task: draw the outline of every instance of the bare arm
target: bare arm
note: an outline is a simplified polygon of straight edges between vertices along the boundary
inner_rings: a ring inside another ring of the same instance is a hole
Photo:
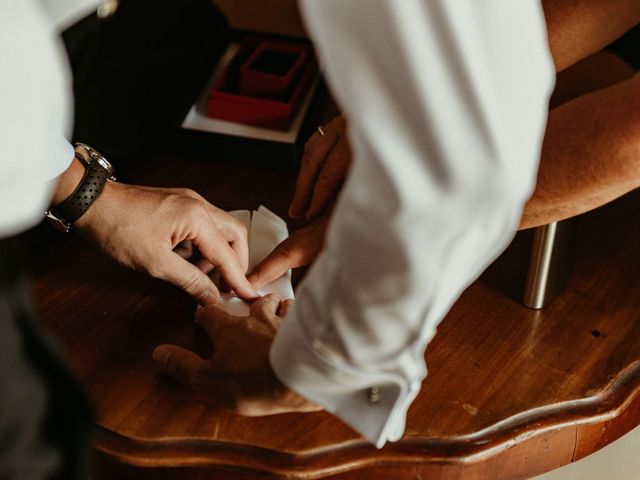
[[[525,207],[520,228],[528,228],[571,217],[605,204],[640,186],[640,73],[613,85],[579,97],[562,105],[551,112],[545,136],[535,192]]]
[[[636,0],[542,0],[547,26],[550,47],[557,70],[560,71],[601,50],[640,22],[640,2]]]

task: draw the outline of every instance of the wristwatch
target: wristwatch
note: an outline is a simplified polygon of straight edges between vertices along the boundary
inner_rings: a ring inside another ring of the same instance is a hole
[[[114,170],[106,158],[94,149],[82,143],[77,143],[75,149],[75,156],[85,167],[85,172],[80,182],[72,194],[61,203],[45,212],[45,218],[54,228],[63,233],[69,232],[72,224],[84,214],[101,194],[106,183],[115,181]]]

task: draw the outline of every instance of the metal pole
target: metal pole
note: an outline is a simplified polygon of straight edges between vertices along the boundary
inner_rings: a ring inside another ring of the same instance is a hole
[[[557,222],[553,222],[546,225],[540,226],[535,229],[533,242],[523,301],[524,305],[533,309],[539,309],[543,308],[548,297],[549,283],[549,275],[556,238],[557,226]]]

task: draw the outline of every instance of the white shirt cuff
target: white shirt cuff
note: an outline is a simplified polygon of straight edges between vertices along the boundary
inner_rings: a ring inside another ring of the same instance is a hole
[[[357,370],[344,364],[340,365],[332,364],[323,353],[324,347],[319,341],[307,342],[294,313],[285,319],[276,336],[270,352],[271,365],[280,381],[295,392],[340,418],[369,441],[380,448],[388,441],[398,440],[404,432],[406,413],[409,406],[419,391],[420,381],[408,382],[396,375],[383,372],[374,374]]]

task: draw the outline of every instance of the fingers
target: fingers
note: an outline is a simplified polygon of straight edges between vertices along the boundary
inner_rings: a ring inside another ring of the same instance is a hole
[[[299,218],[304,214],[311,199],[316,179],[327,157],[340,137],[338,122],[334,120],[324,129],[325,135],[323,136],[318,132],[313,134],[305,146],[300,171],[298,175],[293,199],[289,211],[289,215],[293,218]]]
[[[246,299],[253,299],[259,296],[245,276],[243,267],[239,264],[236,256],[234,252],[211,221],[203,225],[202,233],[197,237],[193,239],[193,243],[199,248],[201,253],[205,259],[218,268],[222,276],[226,282],[236,293],[240,297]]]
[[[153,359],[165,372],[178,381],[193,388],[206,396],[211,403],[224,408],[234,410],[237,394],[237,388],[233,380],[217,377],[227,373],[225,368],[220,369],[210,362],[204,360],[189,350],[173,345],[160,345],[153,350]]]
[[[187,240],[179,243],[174,249],[173,251],[185,259],[190,259],[193,255],[193,248],[191,242]]]
[[[319,173],[314,187],[313,194],[310,204],[305,216],[306,220],[312,220],[320,216],[335,199],[347,175],[350,162],[351,152],[346,139],[341,139],[334,147],[327,160],[323,165]]]
[[[263,318],[276,315],[280,302],[278,298],[272,294],[269,294],[255,300],[250,307],[250,314],[251,316]]]
[[[208,274],[212,271],[213,271],[215,267],[212,263],[207,260],[203,258],[201,258],[194,262],[194,263],[197,267],[198,268],[206,274]]]
[[[218,229],[222,234],[236,254],[240,264],[244,270],[243,272],[247,271],[249,263],[249,250],[247,236],[247,228],[245,224],[226,212],[204,201],[208,213]]]
[[[230,243],[231,248],[233,249],[237,256],[243,272],[247,272],[249,265],[249,250],[248,243],[246,237],[242,240],[231,240]]]
[[[238,317],[228,314],[222,307],[215,305],[207,307],[202,307],[197,309],[195,315],[196,323],[203,328],[214,342],[221,329],[228,327],[230,325],[235,325],[242,321],[242,317]],[[271,293],[255,300],[251,305],[249,315],[266,321],[275,315],[284,318],[294,303],[294,299],[288,299],[281,301]]]
[[[204,306],[216,304],[219,300],[219,291],[211,279],[197,267],[173,252],[170,252],[168,256],[157,263],[161,266],[156,266],[148,272],[153,276],[165,280],[184,290],[195,299],[199,304]]]
[[[282,319],[276,315],[280,305],[280,300],[272,294],[268,294],[253,302],[250,307],[250,312],[249,321],[251,325],[251,317],[258,321],[258,323],[253,322],[253,328],[259,330],[267,326],[267,330],[262,330],[268,335],[272,335],[276,333],[281,323]]]
[[[284,318],[294,305],[295,303],[293,299],[286,299],[282,301],[281,300],[277,313],[277,315]]]
[[[299,229],[282,242],[261,262],[253,270],[247,277],[255,289],[259,289],[277,279],[289,270],[310,264],[316,258],[323,246],[325,233],[328,223],[328,219],[324,219]]]
[[[219,335],[221,330],[233,325],[238,325],[252,317],[267,322],[272,328],[277,329],[277,322],[272,322],[274,315],[283,318],[294,304],[293,299],[287,299],[280,302],[277,297],[272,294],[268,294],[255,300],[250,307],[249,317],[239,317],[228,314],[222,307],[215,305],[198,308],[195,314],[196,323],[203,328],[214,343]]]
[[[300,255],[291,250],[296,248],[288,238],[280,244],[264,259],[251,271],[247,278],[254,288],[258,290],[284,275],[288,270],[298,267],[300,262]]]
[[[165,370],[170,375],[177,380],[196,389],[199,389],[203,372],[206,368],[208,363],[193,352],[177,346],[171,345],[160,345],[153,350],[153,360]]]
[[[215,305],[196,309],[195,317],[196,323],[206,331],[209,337],[213,340],[220,328],[226,326],[235,321],[235,319],[220,307]]]
[[[188,189],[179,189],[183,195],[198,201],[200,205],[204,208],[222,235],[229,244],[237,256],[240,264],[246,273],[248,268],[249,256],[246,225],[225,211],[216,207],[195,191]]]

